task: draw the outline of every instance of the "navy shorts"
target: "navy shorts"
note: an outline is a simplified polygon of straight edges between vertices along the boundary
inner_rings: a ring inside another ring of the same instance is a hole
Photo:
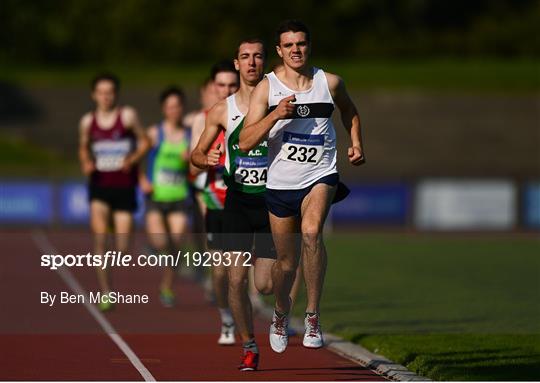
[[[301,210],[301,205],[304,199],[315,185],[322,183],[332,186],[338,186],[334,199],[332,203],[338,202],[342,200],[348,195],[350,191],[343,183],[339,182],[339,177],[338,173],[333,173],[319,179],[309,186],[305,188],[301,189],[282,190],[276,189],[266,189],[265,197],[268,210],[274,215],[278,217],[283,218],[294,216],[300,216]]]

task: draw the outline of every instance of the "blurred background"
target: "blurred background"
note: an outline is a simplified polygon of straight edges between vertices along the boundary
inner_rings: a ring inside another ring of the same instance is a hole
[[[312,63],[343,77],[361,113],[368,163],[360,169],[349,167],[344,156],[340,156],[340,170],[344,179],[355,190],[348,203],[334,208],[335,223],[439,228],[474,229],[493,228],[506,230],[540,228],[540,147],[539,108],[540,2],[531,0],[457,1],[446,3],[425,0],[361,1],[292,1],[274,6],[245,1],[212,1],[204,2],[132,0],[127,2],[85,1],[3,1],[0,5],[0,160],[0,174],[4,179],[33,177],[59,184],[69,179],[81,180],[77,162],[77,126],[80,116],[92,107],[89,95],[89,81],[97,71],[108,70],[118,73],[122,81],[121,102],[136,107],[147,126],[160,118],[157,95],[164,86],[177,83],[188,91],[188,110],[199,107],[198,89],[216,60],[233,56],[238,39],[248,36],[261,36],[270,46],[270,64],[276,62],[273,31],[278,21],[290,17],[302,18],[313,30]],[[17,200],[10,200],[4,185],[1,202],[0,221],[7,222],[24,213],[42,215],[41,222],[62,223],[58,210],[40,206],[34,212],[17,188]],[[69,208],[69,190],[55,188],[48,197]],[[343,129],[338,128],[342,148],[347,144]]]
[[[540,2],[536,0],[457,0],[449,2],[422,0],[356,0],[264,2],[215,0],[211,1],[29,1],[3,0],[0,4],[0,219],[3,228],[35,226],[86,228],[88,217],[85,183],[77,162],[78,121],[91,107],[89,81],[97,71],[115,71],[122,79],[121,102],[136,107],[146,127],[160,119],[158,92],[169,84],[178,84],[188,92],[188,111],[199,108],[199,87],[208,76],[211,63],[233,56],[239,39],[257,35],[269,43],[270,65],[276,62],[272,32],[280,20],[299,17],[312,28],[312,63],[343,77],[361,115],[367,163],[358,169],[349,165],[343,151],[349,143],[336,112],[340,173],[353,192],[348,199],[332,208],[330,219],[334,233],[328,240],[330,259],[323,305],[325,327],[434,379],[526,380],[540,375],[540,240]]]

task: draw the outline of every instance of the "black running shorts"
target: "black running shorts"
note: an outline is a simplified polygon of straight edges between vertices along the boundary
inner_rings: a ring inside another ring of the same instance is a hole
[[[96,200],[102,201],[108,205],[112,211],[127,211],[132,213],[137,210],[137,201],[136,188],[134,187],[121,188],[101,187],[90,184],[89,187],[89,201]]]
[[[225,203],[223,220],[224,224],[224,250],[231,251],[242,251],[253,252],[254,256],[260,258],[265,258],[276,259],[276,254],[271,232],[270,227],[268,211],[264,196],[247,193],[228,188]]]
[[[213,250],[223,250],[223,210],[215,209],[207,209],[205,220],[207,237],[207,245],[208,249]]]

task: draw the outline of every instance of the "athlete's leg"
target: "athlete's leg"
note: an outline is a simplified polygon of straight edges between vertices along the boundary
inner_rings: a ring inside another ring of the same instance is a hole
[[[303,271],[302,262],[301,259],[297,268],[294,282],[290,292],[291,306],[291,310],[293,309],[292,308],[296,302],[297,297],[303,281]]]
[[[127,252],[129,249],[130,238],[133,226],[133,215],[130,211],[118,210],[113,212],[113,221],[114,225],[115,239],[116,251],[120,251],[123,253]]]
[[[150,245],[154,251],[163,254],[168,254],[170,250],[168,233],[167,232],[167,227],[163,213],[155,209],[147,211],[145,219],[148,238]],[[162,280],[160,284],[160,297],[164,287],[164,281]],[[167,267],[165,272],[167,274]]]
[[[336,187],[321,183],[314,186],[307,196],[304,199],[301,206],[302,218],[301,226],[302,236],[302,260],[307,293],[307,303],[306,312],[314,313],[319,312],[319,306],[327,263],[327,256],[322,237],[322,229],[328,213],[331,202],[335,193]]]
[[[290,304],[289,297],[294,280],[299,258],[299,252],[298,227],[299,222],[298,218],[294,216],[284,218],[278,217],[269,212],[271,228],[277,255],[277,259],[272,268],[272,277],[273,289],[276,300],[275,309],[281,313],[288,313],[290,309]]]
[[[205,239],[206,235],[205,230],[205,226],[206,206],[202,198],[201,192],[195,190],[193,197],[193,203],[192,216],[193,220],[192,231],[192,236],[196,251],[203,251],[206,247],[206,243]],[[207,294],[211,294],[211,282],[206,271],[206,267],[200,266],[194,266],[195,275],[198,281],[204,281],[205,289]]]
[[[244,343],[254,338],[252,311],[252,308],[248,293],[248,274],[250,267],[244,266],[244,257],[240,255],[237,263],[235,257],[233,255],[231,266],[228,267],[229,276],[229,302],[231,311],[233,315],[237,331]]]
[[[261,294],[257,288],[255,282],[255,267],[250,267],[248,274],[248,293],[250,301],[252,305],[253,312],[256,313],[263,307],[264,307],[264,303],[261,297]],[[271,274],[269,270],[268,274],[268,278],[270,279],[269,285],[271,286]],[[270,286],[270,294],[272,290]],[[262,287],[263,291],[266,288]],[[271,269],[271,265],[269,269]]]
[[[221,264],[220,265],[211,267],[213,289],[215,294],[216,303],[219,308],[226,309],[228,308],[228,277],[227,268]],[[209,250],[212,254],[215,252],[222,252],[219,250]]]
[[[271,273],[272,268],[276,260],[268,258],[258,258],[253,269],[254,273],[254,284],[256,289],[260,294],[269,295],[273,292],[273,287]],[[302,283],[302,266],[300,262],[297,268],[293,285],[290,293],[291,305],[294,305],[295,302]]]
[[[146,229],[148,237],[149,242],[151,246],[154,251],[163,252],[169,252],[169,244],[166,224],[163,215],[160,211],[156,210],[151,210],[146,213],[145,219]]]
[[[171,242],[170,250],[173,255],[177,254],[177,252],[181,250],[184,243],[188,224],[188,218],[185,212],[176,211],[167,215],[167,220]],[[173,284],[177,271],[177,269],[172,266],[167,266],[165,268],[160,287],[163,290],[172,290]]]
[[[107,232],[111,211],[109,205],[102,201],[94,199],[90,204],[90,224],[94,239],[94,254],[105,254],[106,250]],[[98,267],[96,269],[99,288],[102,292],[107,293],[111,290],[111,282],[109,277],[108,270]]]
[[[264,295],[268,295],[273,292],[272,275],[272,268],[276,261],[276,260],[269,258],[257,258],[254,269],[254,284],[259,293]]]
[[[216,253],[221,253],[223,246],[223,212],[220,210],[212,210],[208,209],[206,215],[206,228],[208,241],[207,242],[208,251],[213,255]],[[211,270],[212,283],[217,305],[222,310],[228,309],[228,274],[226,266],[223,265],[223,262],[220,262],[216,265],[212,265]]]

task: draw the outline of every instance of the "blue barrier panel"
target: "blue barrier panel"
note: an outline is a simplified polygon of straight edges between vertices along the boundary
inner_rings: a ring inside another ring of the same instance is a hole
[[[87,186],[81,182],[70,182],[61,185],[60,192],[60,218],[63,223],[76,224],[85,223],[89,223],[89,207]]]
[[[400,183],[374,183],[372,184],[363,184],[349,185],[351,192],[349,196],[343,201],[333,206],[332,211],[332,218],[334,223],[350,223],[394,225],[406,225],[409,214],[410,208],[409,204],[411,191],[408,185]]]
[[[531,228],[540,228],[540,182],[535,183],[531,183],[527,184],[524,190],[523,203],[523,217],[525,226]]]
[[[17,223],[40,224],[52,223],[53,219],[53,189],[48,183],[36,182],[4,182],[0,181],[0,223]]]

